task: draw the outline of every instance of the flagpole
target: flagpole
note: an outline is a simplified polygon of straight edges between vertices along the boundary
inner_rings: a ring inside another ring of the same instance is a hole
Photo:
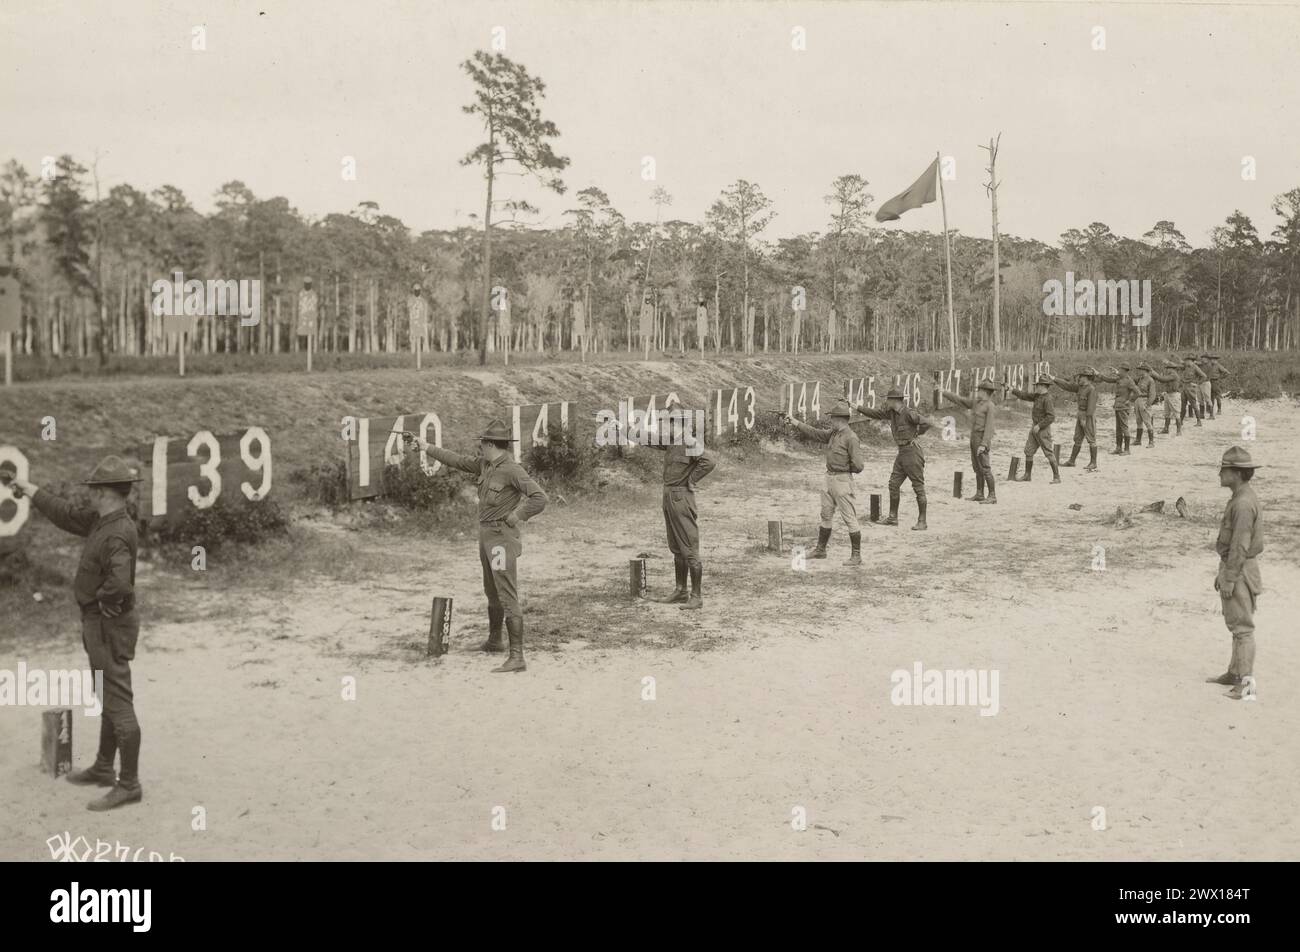
[[[946,200],[944,190],[940,155],[936,152],[937,165],[936,170],[939,180],[939,188],[943,218],[946,271],[947,285],[947,303],[950,349],[950,372],[955,370],[955,321],[953,308],[951,260],[950,242],[948,224],[946,213]]]

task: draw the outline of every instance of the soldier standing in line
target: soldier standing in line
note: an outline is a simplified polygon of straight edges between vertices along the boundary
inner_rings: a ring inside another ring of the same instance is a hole
[[[89,810],[102,811],[143,799],[137,769],[142,736],[134,709],[130,662],[134,659],[139,630],[134,589],[138,540],[136,527],[125,507],[133,486],[141,478],[116,455],[104,458],[83,483],[89,487],[91,507],[80,507],[25,480],[13,481],[56,527],[86,539],[73,582],[73,593],[80,610],[83,644],[93,671],[102,673],[102,712],[98,753],[92,767],[69,773],[68,780],[74,784],[112,787],[104,796],[88,803]],[[114,758],[120,752],[121,774],[114,773]]]
[[[1222,391],[1221,382],[1230,372],[1219,363],[1221,357],[1216,354],[1210,354],[1211,363],[1207,372],[1210,379],[1212,412],[1222,413]]]
[[[1013,388],[1009,391],[1019,399],[1032,402],[1031,427],[1024,448],[1025,470],[1019,481],[1030,482],[1036,451],[1041,448],[1053,472],[1052,484],[1061,482],[1051,434],[1051,426],[1055,419],[1053,400],[1050,394],[1051,378],[1041,374],[1035,381],[1033,392]]]
[[[1262,507],[1250,482],[1257,467],[1244,447],[1233,446],[1223,455],[1219,473],[1221,486],[1231,490],[1232,495],[1225,508],[1216,542],[1216,549],[1221,559],[1214,586],[1220,594],[1224,620],[1233,638],[1231,659],[1226,673],[1206,682],[1233,686],[1227,697],[1240,700],[1243,696],[1245,678],[1252,678],[1255,649],[1253,617],[1258,596],[1263,590],[1257,559],[1264,549]]]
[[[1129,455],[1131,443],[1129,425],[1129,413],[1139,389],[1130,375],[1131,367],[1126,363],[1117,368],[1111,368],[1114,374],[1098,374],[1098,380],[1116,385],[1113,408],[1115,417],[1115,449],[1111,451],[1111,455]]]
[[[1047,375],[1055,385],[1067,391],[1077,393],[1077,407],[1076,424],[1073,436],[1073,448],[1069,460],[1062,465],[1069,467],[1075,466],[1082,442],[1086,438],[1089,446],[1090,462],[1085,468],[1086,473],[1098,471],[1095,418],[1097,403],[1097,391],[1094,381],[1098,372],[1088,365],[1076,375],[1077,382],[1072,383],[1049,373]]]
[[[934,425],[916,410],[907,408],[901,390],[893,387],[886,396],[884,408],[870,409],[859,403],[853,409],[868,419],[889,421],[892,437],[897,447],[897,452],[888,486],[890,499],[890,514],[881,525],[897,526],[902,483],[905,479],[910,481],[915,494],[918,508],[918,519],[912,529],[916,531],[927,530],[927,503],[924,472],[925,458],[918,438]]]
[[[954,392],[941,390],[941,395],[971,411],[970,455],[976,478],[976,494],[969,499],[984,504],[997,504],[994,480],[989,453],[995,433],[995,407],[992,396],[997,387],[990,378],[979,382],[974,398],[965,398]]]
[[[1137,365],[1138,375],[1136,381],[1137,394],[1134,400],[1137,421],[1136,428],[1137,445],[1141,447],[1144,424],[1148,435],[1148,447],[1154,447],[1154,431],[1152,407],[1160,397],[1160,387],[1153,375],[1153,368],[1145,361]]]
[[[1196,364],[1194,355],[1186,355],[1180,374],[1181,398],[1180,419],[1185,419],[1190,413],[1195,416],[1197,428],[1202,426],[1202,415],[1200,407],[1200,381],[1205,378],[1205,374]]]
[[[1212,399],[1212,387],[1210,373],[1212,363],[1209,353],[1202,353],[1197,364],[1205,379],[1200,382],[1199,387],[1201,414],[1211,420],[1216,419]]]
[[[1174,403],[1174,395],[1180,391],[1179,371],[1180,365],[1175,361],[1164,359],[1162,366],[1168,371],[1163,374],[1157,373],[1152,368],[1152,376],[1161,386],[1164,409],[1164,426],[1161,434],[1168,434],[1171,418],[1177,423],[1176,435],[1181,435],[1182,422]]]
[[[865,465],[863,452],[857,436],[849,426],[851,412],[847,402],[839,401],[830,412],[832,422],[829,428],[813,427],[786,414],[784,419],[807,436],[828,444],[826,455],[826,484],[821,496],[820,524],[817,545],[810,558],[819,559],[827,558],[826,548],[832,533],[834,516],[838,514],[848,529],[851,546],[851,556],[846,565],[860,565],[861,525],[856,506],[853,476],[863,471]]]
[[[715,469],[718,459],[704,447],[700,434],[688,433],[689,411],[683,409],[665,410],[658,433],[668,430],[667,439],[661,436],[642,445],[664,452],[663,487],[662,504],[669,548],[674,557],[675,587],[671,595],[648,598],[655,603],[678,604],[684,609],[702,609],[702,574],[695,486]]]
[[[518,601],[517,562],[523,551],[520,526],[544,510],[548,500],[543,490],[513,458],[510,446],[514,442],[509,425],[494,419],[480,437],[480,455],[468,456],[436,447],[417,437],[413,441],[420,449],[443,464],[475,476],[478,488],[479,512],[479,551],[485,593],[488,599],[489,637],[478,649],[489,652],[502,652],[502,622],[508,631],[509,647],[508,659],[492,673],[526,671],[523,650],[523,615]]]

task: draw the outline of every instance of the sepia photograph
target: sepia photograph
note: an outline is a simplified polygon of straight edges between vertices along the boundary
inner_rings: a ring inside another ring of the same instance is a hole
[[[1300,860],[1300,641],[1300,122],[1300,3],[1023,0],[5,0],[0,13],[0,863],[116,863],[54,880],[19,918],[149,933],[166,903],[143,888],[111,896],[114,870],[172,882],[194,864],[340,863],[885,862],[940,869],[982,864],[1096,865],[1090,916],[1114,929],[1180,924],[1229,941],[1251,925],[1250,865]],[[1147,864],[1197,864],[1176,877]]]

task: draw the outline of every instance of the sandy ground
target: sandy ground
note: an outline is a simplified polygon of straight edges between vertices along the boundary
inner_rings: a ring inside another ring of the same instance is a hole
[[[653,584],[671,583],[656,492],[629,487],[625,506],[554,506],[528,529],[522,573],[532,642],[525,675],[489,675],[497,659],[469,651],[486,627],[473,538],[396,542],[372,529],[360,541],[376,551],[404,545],[401,571],[357,583],[306,581],[291,592],[230,592],[220,605],[193,605],[196,621],[146,622],[135,667],[146,802],[105,815],[84,811],[87,791],[42,776],[36,766],[40,713],[30,708],[0,709],[0,859],[48,859],[47,837],[63,833],[200,859],[684,858],[965,859],[1300,859],[1298,697],[1288,676],[1299,669],[1300,570],[1297,408],[1282,402],[1230,407],[1230,415],[1122,459],[1102,454],[1100,474],[1065,469],[1061,486],[1040,468],[1031,484],[1000,484],[997,508],[951,499],[953,468],[968,468],[966,444],[928,439],[931,531],[910,533],[915,508],[905,492],[901,528],[865,528],[866,566],[846,568],[846,535],[837,528],[831,558],[804,571],[761,551],[769,518],[812,524],[821,469],[814,457],[775,452],[730,461],[700,494],[707,604],[700,614],[633,601],[626,595],[628,557],[650,550]],[[1231,643],[1216,605],[1213,541],[1226,493],[1217,486],[1217,457],[1235,441],[1242,411],[1259,420],[1254,455],[1269,465],[1256,482],[1268,517],[1258,629],[1258,702],[1234,702],[1202,678],[1224,671]],[[987,718],[974,706],[894,706],[890,674],[918,662],[929,668],[997,670],[1000,710]],[[440,660],[424,658],[430,596],[456,596],[454,652]],[[872,449],[858,498],[884,489],[893,453]],[[1001,433],[994,459],[999,476],[1023,444],[1022,416]],[[76,762],[90,760],[99,720],[76,714]],[[1131,529],[1112,526],[1114,511],[1163,499],[1165,514],[1134,514]],[[28,665],[81,666],[72,649],[24,655]],[[145,574],[142,604],[168,597]],[[356,677],[357,700],[342,699],[343,678]],[[1094,546],[1105,546],[1106,571],[1093,571]],[[193,809],[202,806],[207,829],[193,830]],[[1094,807],[1105,809],[1106,830],[1094,830]],[[645,678],[654,678],[655,700],[643,700]],[[1189,519],[1171,511],[1183,495]]]

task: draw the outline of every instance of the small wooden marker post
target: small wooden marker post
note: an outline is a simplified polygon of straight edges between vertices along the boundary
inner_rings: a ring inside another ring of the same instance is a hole
[[[647,590],[647,560],[643,558],[634,558],[629,561],[630,577],[630,586],[629,593],[632,598],[644,598]]]
[[[768,520],[768,537],[767,550],[774,553],[779,554],[783,551],[783,526],[781,520]]]
[[[1061,443],[1054,443],[1054,457],[1058,467],[1060,466],[1060,461]]]
[[[42,713],[41,768],[44,773],[57,778],[70,771],[72,764],[72,709],[68,708],[46,710]]]
[[[954,498],[961,498],[962,494],[962,471],[955,471],[953,479],[953,494]]]
[[[448,652],[450,639],[454,599],[450,597],[434,597],[432,603],[431,623],[428,642],[427,654],[434,657],[438,657]]]
[[[881,494],[870,494],[869,501],[869,522],[876,523],[880,522],[881,508]]]
[[[1019,469],[1020,457],[1013,456],[1010,460],[1009,473],[1008,471],[1007,481],[1015,481]]]

